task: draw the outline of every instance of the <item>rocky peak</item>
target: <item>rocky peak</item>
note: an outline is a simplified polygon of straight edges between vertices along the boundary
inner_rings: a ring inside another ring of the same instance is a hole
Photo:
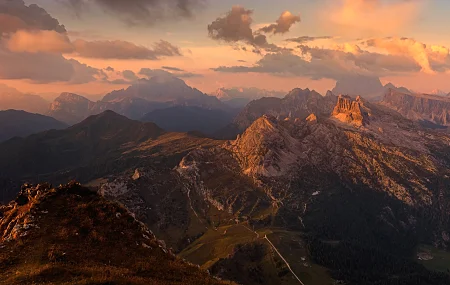
[[[364,103],[361,97],[358,95],[354,101],[350,96],[343,95],[339,95],[337,103],[332,114],[333,117],[341,121],[346,123],[350,123],[357,126],[362,126],[368,124],[368,115],[364,112],[363,107]]]
[[[288,129],[283,126],[282,122],[278,121],[274,116],[265,115],[258,119],[235,141],[231,142],[227,148],[232,151],[237,158],[245,174],[252,176],[278,176],[283,175],[290,165],[296,161],[297,140],[290,136]]]

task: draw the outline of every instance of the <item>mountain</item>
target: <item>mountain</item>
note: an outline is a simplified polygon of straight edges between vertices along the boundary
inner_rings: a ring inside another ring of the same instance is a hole
[[[2,193],[0,201],[6,202],[15,195],[14,191],[24,182],[30,182],[37,183],[43,180],[60,183],[74,179],[84,183],[111,174],[120,173],[132,166],[149,165],[157,164],[161,166],[168,162],[170,168],[177,164],[171,161],[196,147],[211,144],[212,140],[192,135],[166,132],[154,124],[134,121],[111,111],[106,111],[98,115],[91,116],[82,122],[64,130],[50,130],[24,138],[17,138],[0,144],[0,185],[2,185]]]
[[[287,285],[299,283],[329,285],[338,283],[375,285],[414,284],[442,285],[449,284],[450,208],[450,160],[449,137],[446,132],[426,128],[380,103],[374,103],[364,99],[328,94],[324,97],[312,91],[297,89],[285,98],[252,110],[264,113],[259,118],[248,118],[249,126],[234,140],[224,142],[208,139],[194,134],[166,133],[153,124],[132,121],[111,112],[106,112],[63,131],[52,131],[0,144],[0,181],[3,196],[17,194],[15,185],[27,181],[49,181],[56,184],[73,179],[81,180],[109,200],[119,202],[181,257],[218,275],[241,284]],[[318,110],[308,114],[308,110]]]
[[[24,185],[15,201],[0,207],[0,252],[1,284],[156,284],[204,284],[215,285],[232,283],[219,281],[195,266],[187,263],[174,256],[163,241],[158,240],[148,228],[136,219],[122,206],[108,201],[97,194],[75,183],[53,188],[48,184]]]
[[[387,83],[384,87],[385,92],[390,90],[391,89],[402,93],[409,94],[416,93],[404,87],[398,87],[391,83]]]
[[[125,98],[111,102],[106,102],[100,101],[94,102],[80,95],[69,93],[62,93],[51,105],[47,115],[53,117],[70,125],[78,123],[90,116],[99,114],[107,110],[111,110],[132,119],[139,119],[148,112],[158,108],[163,108],[168,106],[167,104],[161,103],[150,102],[140,98]]]
[[[168,103],[169,102],[175,106],[179,105],[200,107],[206,109],[224,109],[227,107],[215,97],[209,96],[196,89],[189,86],[182,80],[171,75],[160,75],[147,79],[141,79],[126,89],[114,91],[108,94],[103,98],[102,102],[113,102],[127,98],[139,98],[144,99],[150,102]]]
[[[419,121],[431,127],[448,126],[450,125],[450,115],[449,111],[450,105],[450,99],[443,96],[424,94],[412,94],[399,92],[391,89],[386,92],[383,101],[384,105],[397,111],[406,117],[412,120]]]
[[[99,114],[107,110],[111,110],[132,119],[139,120],[147,114],[157,110],[180,106],[203,108],[205,113],[208,110],[218,110],[222,113],[229,112],[229,116],[234,115],[233,110],[215,98],[202,93],[196,89],[189,87],[185,82],[180,79],[170,75],[164,75],[162,76],[156,76],[149,79],[141,79],[126,89],[114,91],[108,94],[100,101],[94,102],[80,95],[69,93],[62,93],[51,105],[47,115],[71,125],[78,123],[90,116]]]
[[[10,110],[5,111],[0,111],[0,142],[7,140],[14,137],[24,137],[29,135],[47,130],[56,129],[62,129],[68,126],[58,121],[53,118],[37,114],[32,114],[24,111]]]
[[[45,114],[46,110],[48,109],[49,103],[41,97],[36,95],[24,94],[13,88],[0,84],[0,110],[10,110],[8,109],[22,110],[33,113]]]
[[[178,106],[164,109],[158,109],[147,114],[140,121],[149,122],[153,122],[164,129],[169,131],[180,132],[199,131],[207,134],[211,134],[224,127],[233,120],[233,113],[220,110],[211,110],[193,106]]]
[[[358,96],[362,96],[367,99],[372,100],[376,100],[381,99],[384,91],[384,87],[381,82],[379,78],[375,77],[366,76],[360,75],[351,76],[345,77],[337,81],[335,86],[332,90],[333,94],[338,94],[348,95],[353,97]]]
[[[237,115],[232,124],[229,125],[216,133],[216,137],[231,138],[235,138],[237,134],[241,133],[257,119],[264,115],[271,115],[280,118],[295,118],[304,119],[312,113],[314,113],[320,116],[322,115],[329,116],[336,102],[336,97],[329,91],[325,97],[313,90],[305,89],[294,89],[283,98],[266,97],[251,102]]]
[[[241,108],[248,104],[251,101],[260,99],[264,97],[273,97],[280,98],[284,97],[285,93],[281,91],[271,91],[262,89],[254,88],[220,88],[210,95],[217,97],[221,101],[231,107],[236,108]]]

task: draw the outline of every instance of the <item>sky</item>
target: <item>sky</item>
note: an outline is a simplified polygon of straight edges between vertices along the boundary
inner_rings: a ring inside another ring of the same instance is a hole
[[[450,0],[254,0],[30,0],[0,0],[0,82],[24,92],[41,93],[73,92],[83,94],[103,94],[116,89],[125,88],[135,80],[169,72],[183,79],[190,85],[208,93],[223,87],[256,87],[264,89],[288,91],[297,87],[314,89],[323,93],[332,88],[337,80],[358,75],[378,77],[385,83],[389,82],[421,92],[430,92],[436,88],[450,93],[450,36],[450,19],[447,14],[450,9]]]

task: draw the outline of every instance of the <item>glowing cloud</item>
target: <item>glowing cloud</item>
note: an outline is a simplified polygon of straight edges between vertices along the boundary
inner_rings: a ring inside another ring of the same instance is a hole
[[[376,39],[371,39],[363,42],[366,46],[378,48],[382,49],[389,53],[394,55],[411,57],[421,68],[422,72],[432,74],[441,69],[442,65],[446,65],[448,70],[448,63],[450,62],[449,49],[445,47],[432,45],[428,46],[425,44],[409,38],[378,38]]]
[[[12,35],[7,41],[7,45],[9,50],[13,52],[22,52],[37,53],[41,52],[50,53],[69,53],[73,51],[73,47],[68,37],[64,34],[59,33],[54,31],[44,30],[34,31],[20,30]]]
[[[332,0],[330,3],[330,9],[326,9],[323,14],[323,18],[329,25],[332,29],[337,29],[341,35],[366,36],[389,35],[397,33],[403,28],[412,23],[418,14],[424,1],[418,0],[409,0],[411,1],[399,0],[386,1],[378,0]]]

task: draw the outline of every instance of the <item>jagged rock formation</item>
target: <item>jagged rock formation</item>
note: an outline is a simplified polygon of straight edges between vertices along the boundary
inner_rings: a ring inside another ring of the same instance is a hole
[[[431,125],[450,126],[450,99],[446,97],[433,95],[421,94],[408,94],[399,92],[392,90],[386,92],[382,103],[386,106],[395,110],[409,119],[416,121],[422,121],[430,123]]]
[[[316,114],[316,116],[324,116],[328,117],[332,111],[336,103],[336,97],[329,91],[325,97],[313,90],[305,89],[294,89],[283,98],[277,98],[271,97],[263,98],[250,102],[239,114],[231,125],[216,134],[218,137],[231,138],[235,138],[237,134],[241,134],[243,132],[257,119],[264,115],[269,115],[281,119],[290,118],[294,120],[297,118],[303,120],[312,113]]]
[[[255,175],[272,176],[276,176],[284,174],[296,160],[296,154],[298,147],[298,142],[295,141],[284,128],[278,127],[279,123],[275,117],[266,115],[255,121],[240,137],[226,146],[236,157],[243,169],[244,174],[251,176]]]
[[[353,124],[357,126],[363,126],[369,123],[368,115],[363,108],[363,104],[362,100],[360,96],[357,97],[356,100],[352,100],[349,96],[340,95],[336,106],[333,111],[332,116],[343,122]]]
[[[175,257],[162,241],[157,240],[153,233],[142,223],[138,221],[125,209],[117,204],[109,202],[90,190],[75,183],[53,188],[48,184],[41,184],[36,186],[24,185],[16,200],[5,206],[0,206],[0,284],[87,284],[186,284],[226,284],[213,278],[206,272]]]

